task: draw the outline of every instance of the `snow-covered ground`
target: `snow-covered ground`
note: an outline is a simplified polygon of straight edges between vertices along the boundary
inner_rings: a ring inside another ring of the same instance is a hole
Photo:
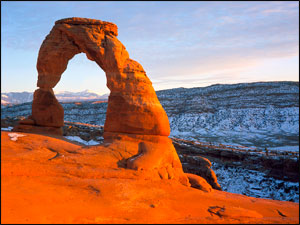
[[[8,133],[8,137],[9,136],[11,141],[17,141],[19,137],[22,137],[27,136],[22,134],[16,133]]]
[[[189,140],[236,145],[235,144],[249,147],[270,148],[288,146],[289,149],[298,149],[299,143],[299,82],[259,82],[257,83],[245,83],[229,85],[216,85],[200,88],[181,88],[158,91],[157,95],[160,101],[168,115],[171,128],[171,136]]]
[[[2,128],[1,126],[1,130],[6,131],[10,131],[14,128],[12,127]]]
[[[232,193],[243,194],[248,196],[261,198],[274,199],[285,201],[290,201],[299,202],[299,182],[293,182],[275,179],[271,177],[266,176],[266,174],[259,171],[251,170],[240,167],[225,167],[220,164],[212,162],[212,168],[216,174],[219,183],[224,191],[230,192]]]
[[[299,149],[299,107],[292,107],[288,108],[277,108],[259,109],[255,108],[245,109],[225,109],[219,110],[213,113],[189,113],[170,115],[169,119],[171,127],[171,135],[174,137],[190,140],[196,140],[216,143],[237,144],[252,147],[250,146],[265,148],[265,147],[270,148],[288,146],[289,150],[290,148]]]
[[[171,131],[170,137],[178,138],[187,140],[205,142],[216,144],[220,144],[236,146],[243,146],[251,148],[256,148],[274,150],[282,150],[299,152],[299,134],[293,134],[285,132],[278,133],[267,131],[263,131],[257,130],[250,133],[249,131],[245,132],[241,131],[221,130],[212,129],[212,130],[203,129],[199,129],[196,131],[179,131],[175,129]]]
[[[288,151],[299,152],[299,146],[280,146],[276,147],[271,147],[270,149],[270,147],[267,149],[274,150],[283,150]]]

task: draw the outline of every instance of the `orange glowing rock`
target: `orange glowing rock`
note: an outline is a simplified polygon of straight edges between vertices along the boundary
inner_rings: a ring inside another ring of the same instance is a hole
[[[153,179],[161,179],[166,180],[170,179],[179,181],[181,183],[186,186],[190,186],[189,180],[186,175],[183,171],[182,166],[177,153],[173,145],[171,140],[167,137],[155,135],[120,134],[122,133],[104,132],[105,143],[108,147],[112,149],[117,149],[118,152],[121,152],[122,157],[123,157],[119,163],[119,165],[125,168],[141,171],[146,174]]]
[[[34,126],[22,123],[15,127],[13,131],[20,131],[42,133],[43,127],[46,134],[61,134],[61,128],[63,124],[63,109],[56,99],[52,90],[60,80],[62,74],[66,69],[69,60],[76,54],[84,52],[89,60],[95,61],[105,72],[107,79],[107,86],[111,92],[109,97],[104,130],[104,138],[111,147],[120,152],[126,161],[124,168],[144,171],[153,179],[176,179],[186,186],[190,185],[187,177],[184,173],[179,159],[171,140],[167,137],[170,133],[170,127],[167,115],[160,103],[150,81],[141,65],[137,62],[131,59],[123,44],[117,38],[117,28],[115,24],[98,20],[79,18],[68,18],[57,21],[54,26],[41,45],[37,62],[38,77],[37,86],[40,88],[35,91],[32,107],[32,114],[31,118],[34,122]],[[104,163],[102,159],[97,163]]]
[[[297,203],[255,198],[216,190],[212,192],[206,192],[183,185],[180,173],[176,172],[180,167],[175,155],[163,150],[170,147],[167,137],[159,137],[152,143],[147,135],[137,137],[135,134],[118,136],[111,139],[108,134],[107,141],[102,145],[90,147],[79,145],[66,140],[62,137],[54,137],[27,133],[15,141],[11,141],[10,132],[1,131],[1,223],[6,224],[42,224],[60,223],[64,224],[125,223],[170,223],[183,224],[190,223],[203,224],[220,223],[224,224],[233,223],[237,224],[254,223],[284,224],[289,223],[299,224],[299,204]],[[136,156],[142,158],[144,153],[153,161],[140,165],[138,161],[133,165],[133,169],[125,169],[128,159]],[[163,143],[160,153],[166,156],[162,158],[154,157],[159,151],[155,147],[159,142]],[[174,171],[174,179],[168,179],[171,175]]]
[[[194,174],[188,173],[186,173],[187,176],[192,187],[199,189],[206,192],[212,192],[213,190],[210,184],[203,178]]]
[[[94,61],[105,71],[107,79],[107,86],[111,92],[109,97],[104,132],[110,132],[140,134],[159,135],[167,136],[171,133],[168,118],[158,99],[150,81],[141,65],[137,62],[129,58],[129,54],[124,46],[117,38],[117,27],[115,24],[98,20],[79,18],[68,18],[57,21],[49,34],[44,41],[40,49],[37,63],[38,77],[37,87],[51,91],[59,81],[63,72],[66,70],[68,62],[74,55],[82,52],[86,53],[88,59]],[[46,109],[43,102],[39,101],[40,95],[35,95],[32,111],[32,116],[37,126],[62,126],[61,112],[61,108],[59,104],[55,103],[51,109]],[[42,107],[46,113],[47,119],[40,113]],[[52,119],[57,119],[57,123],[53,122]],[[49,112],[54,112],[51,117]],[[57,109],[53,109],[56,105]]]
[[[52,89],[39,88],[41,89],[37,89],[34,93],[32,107],[32,117],[36,124],[40,126],[58,127],[58,128],[63,126],[64,124],[64,111],[62,106],[60,105],[55,96]]]

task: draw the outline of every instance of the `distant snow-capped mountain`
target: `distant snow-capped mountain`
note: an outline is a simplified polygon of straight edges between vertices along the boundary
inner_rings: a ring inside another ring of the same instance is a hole
[[[100,95],[89,90],[85,90],[81,92],[70,92],[68,91],[56,92],[55,95],[58,100],[58,101],[63,102],[83,101],[94,100],[104,100],[108,99],[109,94]]]
[[[93,100],[104,100],[108,99],[109,94],[100,95],[93,92],[89,90],[84,90],[86,91],[78,92],[68,92],[70,91],[55,92],[55,95],[58,100],[58,101],[63,102],[84,101]],[[8,93],[2,93],[1,96],[1,105],[11,105],[20,104],[28,102],[31,102],[33,99],[33,93],[31,92],[10,92]]]
[[[32,101],[33,97],[33,93],[31,92],[10,92],[8,93],[1,93],[1,105],[12,105],[19,104]]]

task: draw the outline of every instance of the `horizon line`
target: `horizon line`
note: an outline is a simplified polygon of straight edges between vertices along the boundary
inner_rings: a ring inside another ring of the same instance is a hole
[[[187,89],[198,88],[204,88],[216,85],[232,85],[243,84],[262,83],[269,83],[288,82],[292,82],[299,83],[299,79],[298,81],[286,80],[283,80],[279,81],[255,81],[247,82],[229,83],[216,83],[205,86],[186,87],[182,86],[183,87],[178,87],[163,89],[155,90],[155,92],[160,91],[175,89],[183,88]],[[76,91],[67,91],[69,90],[57,91],[53,90],[54,92],[54,94],[58,94],[62,92],[70,92],[74,93],[85,92],[90,92],[95,94],[102,95],[110,94],[110,92],[108,93],[99,93],[99,92],[88,89],[84,89],[86,90]],[[1,94],[4,93],[21,93],[25,92],[32,93],[36,90],[38,89],[38,88],[33,91],[8,91],[2,92],[2,90],[1,89]]]

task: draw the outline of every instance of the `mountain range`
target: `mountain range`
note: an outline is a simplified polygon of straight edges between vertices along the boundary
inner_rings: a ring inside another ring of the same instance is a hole
[[[107,100],[109,94],[100,95],[93,92],[89,90],[83,90],[85,91],[78,92],[74,92],[64,91],[55,93],[55,95],[59,102],[69,102],[80,101],[101,100]],[[25,103],[27,102],[31,102],[33,99],[33,92],[9,92],[7,93],[1,93],[1,105],[12,105]]]

